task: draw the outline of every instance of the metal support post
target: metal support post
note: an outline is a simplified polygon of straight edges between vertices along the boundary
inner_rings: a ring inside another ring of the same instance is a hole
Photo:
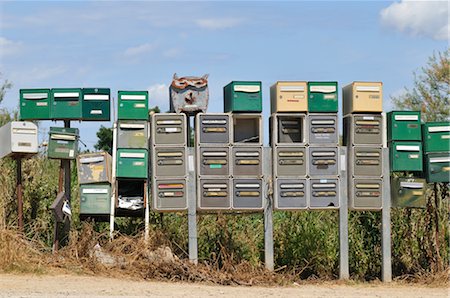
[[[273,208],[272,193],[273,195],[272,186],[272,168],[271,170],[272,162],[272,153],[270,147],[263,147],[262,158],[264,186],[263,187],[263,198],[265,198],[264,205],[264,228],[265,266],[267,270],[272,271],[274,270],[274,255],[273,232]]]
[[[198,237],[197,233],[196,194],[196,185],[195,160],[195,147],[187,147],[188,155],[188,170],[187,193],[188,215],[188,221],[189,259],[191,263],[198,264]],[[190,145],[190,138],[191,132],[190,121],[187,121],[188,143]]]
[[[117,142],[117,122],[114,122],[113,127],[113,138],[112,159],[112,191],[111,195],[110,214],[110,239],[113,239],[114,228],[115,214],[115,205],[117,193],[116,172],[116,164]]]
[[[382,250],[382,273],[381,277],[383,282],[392,282],[391,247],[391,210],[390,179],[389,156],[389,149],[385,147],[381,150],[383,150],[383,183],[382,206],[382,236],[381,240]]]
[[[339,198],[340,198],[339,217],[339,263],[339,279],[344,280],[349,280],[349,253],[348,230],[348,198],[347,189],[348,185],[347,183],[348,179],[347,174],[348,172],[346,168],[347,151],[347,147],[340,147],[340,188],[339,186],[340,191]]]
[[[16,158],[16,189],[18,208],[18,223],[19,231],[22,232],[24,231],[23,214],[23,200],[22,179],[22,160],[20,156]]]

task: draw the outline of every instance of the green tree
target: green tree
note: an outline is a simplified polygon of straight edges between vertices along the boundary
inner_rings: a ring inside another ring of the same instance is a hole
[[[6,79],[2,81],[0,89],[0,104],[1,104],[7,91],[7,90],[11,89],[12,85],[12,83]],[[0,72],[0,77],[1,79],[2,75]]]
[[[107,152],[112,155],[113,137],[113,132],[112,128],[107,128],[102,125],[97,133],[98,140],[94,147],[97,150],[102,150]]]
[[[13,119],[17,117],[17,112],[14,112],[12,116],[7,109],[3,108],[0,108],[0,127],[9,122]],[[0,92],[0,105],[3,101],[6,93],[12,87],[12,83],[6,79],[5,79],[1,81]],[[2,76],[0,72],[0,80]]]

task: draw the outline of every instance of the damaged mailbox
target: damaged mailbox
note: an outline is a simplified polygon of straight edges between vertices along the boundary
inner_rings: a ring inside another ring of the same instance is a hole
[[[174,74],[170,88],[170,108],[171,112],[193,114],[200,112],[206,112],[208,104],[209,95],[208,84],[208,76],[207,74],[201,77],[187,76],[189,77],[178,77],[177,74]]]

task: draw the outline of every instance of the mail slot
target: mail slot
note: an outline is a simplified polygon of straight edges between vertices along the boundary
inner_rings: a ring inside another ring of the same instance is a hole
[[[420,111],[392,111],[387,114],[388,136],[388,141],[422,141],[421,124],[421,116]]]
[[[308,205],[307,202],[309,191],[306,179],[276,179],[276,187],[274,190],[274,208],[277,210],[293,210],[306,209]]]
[[[249,176],[258,177],[262,175],[262,147],[234,147],[232,150],[233,161],[232,162],[232,174],[234,177],[239,176]]]
[[[148,120],[148,91],[118,91],[118,120]]]
[[[421,172],[423,170],[422,147],[422,143],[420,142],[393,141],[389,144],[390,158],[390,167],[391,171],[417,171]]]
[[[160,179],[159,177],[154,180],[152,189],[154,194],[153,197],[153,206],[154,210],[159,211],[179,211],[187,209],[187,198],[186,179]]]
[[[307,142],[306,137],[306,114],[275,114],[276,127],[274,128],[277,133],[276,144],[285,144],[302,145]]]
[[[230,147],[200,147],[198,155],[198,162],[199,174],[203,176],[230,176]]]
[[[142,211],[144,210],[147,189],[145,180],[125,179],[117,179],[116,182],[116,195],[117,197],[115,213],[116,216],[141,216],[143,215]]]
[[[111,188],[110,184],[84,184],[80,186],[80,216],[86,215],[93,216],[101,216],[110,215],[111,207]]]
[[[432,152],[442,152],[449,151],[450,145],[450,122],[428,122],[422,125],[423,140],[425,153]]]
[[[345,146],[354,145],[356,146],[361,145],[374,145],[381,146],[382,144],[383,127],[381,115],[371,114],[363,114],[361,115],[348,115],[344,117],[343,124],[343,141]]]
[[[48,158],[55,159],[76,159],[78,152],[78,146],[79,130],[76,128],[68,128],[54,127],[50,127],[48,147]]]
[[[351,157],[349,166],[353,168],[353,176],[372,177],[381,177],[383,165],[382,160],[382,148],[366,147],[350,147]]]
[[[261,82],[257,81],[232,81],[227,85],[223,88],[224,92],[224,112],[262,112],[262,99]]]
[[[78,180],[78,184],[103,183],[111,183],[111,156],[106,152],[99,152],[95,153],[90,153],[80,154],[77,158]]]
[[[307,172],[306,159],[306,147],[284,147],[278,146],[273,148],[273,161],[274,173],[275,177],[283,177],[302,176],[306,176]]]
[[[310,179],[310,209],[330,209],[339,208],[339,179]]]
[[[196,119],[197,138],[199,144],[215,143],[220,144],[226,144],[230,143],[230,114],[218,114],[197,114]]]
[[[327,176],[332,175],[330,176],[338,175],[338,158],[339,160],[338,151],[338,147],[331,147],[327,148],[323,147],[309,147],[309,176]]]
[[[152,175],[159,177],[183,177],[187,175],[186,151],[186,147],[154,147],[152,153],[153,162],[152,163]]]
[[[52,103],[51,114],[51,118],[57,120],[78,120],[82,119],[82,90],[79,88],[59,88],[51,90],[51,99]]]
[[[309,144],[331,145],[335,146],[339,143],[338,132],[338,123],[337,114],[309,114],[307,118],[308,119],[309,137]]]
[[[263,209],[262,194],[262,179],[233,179],[233,191],[232,206],[234,210],[255,210],[255,211]]]
[[[261,114],[232,114],[233,122],[233,137],[234,145],[262,145],[262,118]]]
[[[178,113],[182,112],[184,113],[191,114],[199,112],[204,112],[207,110],[209,97],[208,82],[208,74],[201,77],[187,76],[189,77],[178,77],[175,73],[170,87],[170,111]]]
[[[117,160],[116,177],[123,178],[139,178],[146,179],[148,176],[148,153],[146,149],[117,149]]]
[[[350,181],[349,196],[349,208],[357,210],[378,210],[382,208],[382,179],[366,179],[354,178]]]
[[[186,145],[186,118],[185,114],[171,114],[167,113],[161,114],[157,113],[152,115],[151,122],[152,128],[151,133],[152,137],[151,140],[153,145]]]
[[[308,112],[325,112],[338,113],[338,86],[337,82],[308,82]]]
[[[392,207],[420,208],[426,208],[426,191],[427,185],[425,179],[417,178],[396,177],[391,179],[391,189]]]
[[[117,144],[118,148],[124,148],[147,149],[148,147],[148,121],[139,121],[123,120],[118,122],[117,128],[118,134]]]
[[[0,151],[0,158],[7,156],[15,157],[18,156],[30,156],[38,153],[38,127],[34,123],[30,122],[17,121],[13,121],[6,124],[0,128],[0,138],[1,142]]]
[[[51,119],[51,98],[50,89],[20,89],[20,120],[47,120]]]
[[[271,104],[271,113],[284,112],[307,112],[308,108],[307,86],[307,82],[297,81],[279,81],[271,86],[270,90]]]
[[[198,192],[198,210],[227,210],[231,209],[230,183],[230,179],[199,179],[197,194]]]
[[[382,88],[382,82],[353,82],[343,88],[343,114],[345,115],[353,113],[365,113],[367,112],[380,113],[383,111],[382,104],[383,97]]]
[[[443,152],[441,153],[430,153],[425,155],[425,170],[426,178],[427,182],[439,182],[450,183],[450,152]]]
[[[83,98],[82,103],[82,117],[83,121],[110,121],[110,88],[84,88],[82,91]]]

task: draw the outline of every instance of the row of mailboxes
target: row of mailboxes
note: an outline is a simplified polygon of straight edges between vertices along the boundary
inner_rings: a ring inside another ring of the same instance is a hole
[[[423,168],[423,164],[422,143],[420,142],[394,141],[389,144],[390,162],[390,170],[394,172],[397,171],[413,171],[422,172]]]
[[[353,146],[364,145],[375,145],[380,146],[382,145],[383,129],[383,123],[381,114],[352,114],[344,117],[343,122],[343,145],[348,146],[355,145]]]
[[[391,177],[391,206],[395,208],[395,207],[410,208],[422,208],[426,207],[426,196],[427,184],[425,179],[412,177]]]
[[[148,91],[118,91],[118,120],[148,120]]]
[[[354,82],[342,88],[343,96],[343,115],[346,115],[356,113],[381,113],[383,110],[382,101],[383,97],[382,88],[382,82]]]
[[[424,153],[435,152],[445,152],[450,150],[450,122],[428,122],[423,124],[422,128],[423,136]]]
[[[106,152],[98,152],[96,153],[90,153],[80,154],[77,158],[78,182],[80,184],[107,183],[112,183],[111,166],[111,156]]]
[[[56,88],[52,89],[20,89],[20,118],[26,120],[45,120],[47,119],[60,120],[68,119],[90,121],[110,121],[110,89],[106,88]]]
[[[2,143],[0,147],[0,158],[8,156],[12,157],[19,156],[30,156],[38,153],[38,128],[35,124],[31,122],[17,121],[13,121],[6,124],[0,128],[0,139]]]
[[[78,149],[79,129],[75,128],[50,127],[49,135],[48,150],[48,158],[55,159],[75,159],[78,154]]]

